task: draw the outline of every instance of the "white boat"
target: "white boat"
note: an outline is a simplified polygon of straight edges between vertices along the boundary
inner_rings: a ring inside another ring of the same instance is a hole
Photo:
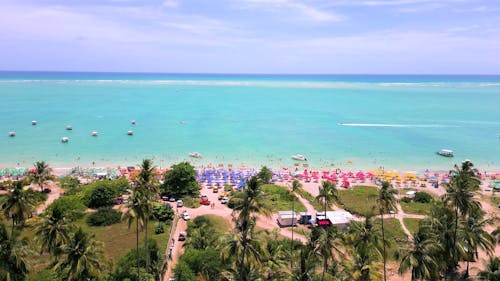
[[[71,130],[74,128],[70,125],[68,125],[67,127],[66,125],[66,130]]]
[[[91,136],[95,136],[94,137],[98,136],[98,132],[94,131],[91,133]]]
[[[17,134],[13,131],[9,132],[9,137],[13,137]]]
[[[37,121],[35,120],[33,120],[32,123],[32,125],[37,125]]]
[[[295,154],[297,155],[292,155],[291,158],[295,160],[302,161],[307,161],[307,157],[306,159],[305,156],[300,154]]]
[[[437,152],[437,154],[442,156],[449,157],[453,157],[454,155],[452,150],[446,149],[441,149],[441,150]]]
[[[202,158],[202,155],[200,153],[196,152],[193,152],[189,153],[189,156],[195,158]]]
[[[69,138],[67,137],[62,137],[61,140],[62,143],[67,143],[69,140]]]
[[[127,133],[127,135],[131,135],[130,136],[134,134],[132,130],[129,130]]]
[[[131,120],[131,124],[134,125],[136,124],[136,120]]]

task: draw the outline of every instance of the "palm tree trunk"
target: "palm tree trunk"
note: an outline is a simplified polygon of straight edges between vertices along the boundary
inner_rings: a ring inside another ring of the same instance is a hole
[[[295,197],[292,191],[292,213],[292,227],[291,232],[292,230],[291,237],[291,245],[290,252],[291,250],[290,265],[291,273],[293,270],[293,252],[294,246],[293,248],[294,238],[294,213],[295,215],[294,209],[294,205]]]
[[[243,281],[244,279],[245,274],[243,269],[244,267],[244,261],[246,253],[247,245],[247,231],[245,228],[242,233],[242,243],[243,249],[239,267],[240,273],[240,280],[238,281]]]
[[[12,215],[12,226],[11,233],[11,237],[14,235],[15,223],[14,215]]]
[[[146,271],[149,272],[149,261],[150,257],[149,255],[148,238],[148,221],[149,219],[146,213],[145,224],[145,239],[144,243],[145,255]]]
[[[383,259],[384,277],[384,281],[386,281],[386,250],[385,239],[384,222],[383,212],[381,210],[381,224],[382,234],[383,252]]]
[[[139,260],[139,229],[138,218],[136,218],[136,259],[137,273],[137,277],[139,281],[140,279]]]
[[[469,277],[469,260],[467,260],[466,264],[468,265],[466,267],[465,278]]]
[[[455,227],[454,234],[453,243],[454,247],[452,252],[453,256],[453,263],[452,265],[453,267],[449,269],[455,269],[458,263],[458,259],[456,255],[457,245],[457,240],[458,222],[458,207],[455,206],[455,222],[454,229]]]
[[[326,280],[325,279],[325,275],[327,266],[327,259],[325,256],[323,259],[323,266],[322,277],[322,281]]]

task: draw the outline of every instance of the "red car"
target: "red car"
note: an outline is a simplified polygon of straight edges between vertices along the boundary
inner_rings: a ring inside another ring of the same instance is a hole
[[[206,195],[202,195],[200,200],[200,204],[203,205],[210,205],[210,202],[207,196]]]

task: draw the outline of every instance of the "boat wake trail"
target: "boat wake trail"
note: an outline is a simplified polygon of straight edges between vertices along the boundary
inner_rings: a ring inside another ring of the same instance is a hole
[[[339,123],[336,125],[340,126],[359,127],[387,127],[408,128],[434,128],[453,127],[458,127],[456,126],[449,125],[429,124],[394,124],[374,123]]]

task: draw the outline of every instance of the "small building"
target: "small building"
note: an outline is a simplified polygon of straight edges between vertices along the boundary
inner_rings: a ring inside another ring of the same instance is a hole
[[[282,227],[291,226],[293,225],[294,227],[297,223],[299,217],[298,216],[295,212],[291,211],[279,211],[277,221],[279,226]]]
[[[350,213],[346,211],[342,210],[337,210],[339,211],[327,211],[325,216],[325,212],[319,213],[317,213],[316,222],[318,226],[326,227],[329,226],[335,226],[339,228],[340,229],[345,229],[348,225],[353,219],[353,215]]]

